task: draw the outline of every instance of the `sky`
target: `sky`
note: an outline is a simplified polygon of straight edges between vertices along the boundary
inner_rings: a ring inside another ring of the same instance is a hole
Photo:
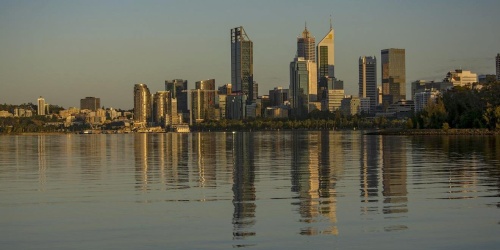
[[[152,93],[163,89],[165,80],[186,79],[190,90],[196,81],[215,78],[217,87],[230,82],[230,29],[242,25],[254,44],[254,79],[259,85],[259,94],[263,95],[276,86],[289,87],[289,65],[296,53],[296,40],[303,30],[306,21],[308,29],[319,43],[329,30],[331,15],[335,32],[335,74],[338,79],[344,80],[346,94],[358,95],[358,60],[360,56],[376,56],[378,65],[378,81],[380,85],[380,50],[390,48],[405,48],[406,55],[407,93],[412,80],[442,80],[448,71],[460,68],[480,74],[495,74],[495,57],[500,51],[500,1],[496,0],[364,0],[307,0],[254,0],[250,1],[230,0],[129,1],[125,0],[56,0],[0,0],[0,103],[17,104],[33,102],[42,95],[48,103],[67,107],[79,107],[80,99],[89,96],[100,97],[102,106],[126,109],[133,108],[133,86],[137,83],[146,83]]]

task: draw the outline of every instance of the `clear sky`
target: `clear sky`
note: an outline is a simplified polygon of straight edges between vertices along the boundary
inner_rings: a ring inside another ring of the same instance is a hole
[[[267,94],[269,89],[278,86],[289,87],[289,65],[296,53],[296,38],[301,34],[305,22],[317,42],[328,32],[331,14],[335,31],[335,62],[337,78],[344,80],[346,93],[357,95],[358,69],[358,57],[364,55],[376,55],[379,64],[378,79],[380,85],[380,50],[388,48],[406,48],[407,84],[417,79],[441,80],[447,72],[456,68],[469,69],[478,74],[493,74],[495,70],[494,58],[500,50],[500,1],[496,0],[367,0],[363,1],[313,0],[255,0],[249,1],[229,0],[129,1],[93,0],[77,1],[71,0],[49,1],[1,0],[0,5],[0,103],[18,104],[36,101],[42,95],[47,102],[65,107],[79,107],[79,100],[87,96],[100,97],[103,106],[128,109],[133,107],[133,84],[146,83],[152,92],[164,89],[164,81],[179,78],[189,80],[189,88],[194,88],[194,81],[215,78],[217,87],[230,82],[230,29],[242,25],[254,44],[254,78],[259,84],[259,95]]]

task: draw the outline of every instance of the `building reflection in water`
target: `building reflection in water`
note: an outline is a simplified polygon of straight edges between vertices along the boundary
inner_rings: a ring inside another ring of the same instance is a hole
[[[336,214],[335,186],[337,177],[336,175],[337,171],[332,152],[339,150],[331,140],[329,131],[322,132],[312,132],[303,134],[293,133],[291,146],[292,148],[291,170],[292,180],[292,192],[298,193],[299,202],[293,205],[299,205],[299,213],[301,217],[301,221],[309,225],[301,229],[300,234],[305,235],[330,234],[338,235],[338,230],[335,224],[337,220]],[[327,222],[325,227],[321,227],[324,223],[325,218]]]
[[[360,148],[360,186],[362,201],[361,199],[362,204],[361,213],[364,214],[373,213],[378,211],[379,181],[379,167],[382,165],[379,153],[382,147],[382,136],[375,136],[365,135],[361,137]]]
[[[216,163],[215,152],[216,148],[213,144],[214,141],[216,141],[216,133],[197,133],[193,134],[194,140],[193,147],[193,151],[196,158],[197,171],[198,177],[198,187],[216,187]]]
[[[407,149],[406,140],[396,137],[387,136],[382,138],[382,150],[380,151],[382,155],[382,179],[384,203],[383,214],[403,214],[408,212],[407,201],[408,201],[407,196],[408,195],[407,188],[407,162],[406,157]]]
[[[255,184],[254,186],[255,176],[254,153],[253,133],[233,133],[232,149],[233,157],[233,185],[232,189],[233,193],[233,204],[234,208],[232,224],[233,222],[233,239],[243,239],[249,236],[253,236],[256,234],[253,228],[252,228],[255,223],[256,204],[255,203],[256,197]]]
[[[149,181],[148,170],[149,166],[148,157],[148,135],[143,133],[134,134],[134,147],[135,165],[135,169],[136,187],[138,190],[145,191],[149,190],[148,185]]]
[[[46,148],[46,136],[44,135],[39,135],[37,136],[37,140],[38,166],[39,186],[39,191],[45,191],[46,183],[47,180],[46,175],[47,169]]]

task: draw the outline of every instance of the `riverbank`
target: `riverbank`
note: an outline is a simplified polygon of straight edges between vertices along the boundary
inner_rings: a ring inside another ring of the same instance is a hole
[[[386,130],[381,130],[367,133],[367,135],[419,135],[423,136],[430,135],[495,135],[500,134],[500,131],[496,130],[480,129],[446,129],[448,130],[440,129],[384,129]]]

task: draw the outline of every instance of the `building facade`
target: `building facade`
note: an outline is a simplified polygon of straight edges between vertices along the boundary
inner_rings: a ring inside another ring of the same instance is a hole
[[[201,122],[205,120],[210,120],[215,119],[215,105],[216,101],[215,97],[216,93],[215,86],[215,79],[205,80],[195,82],[195,90],[191,91],[191,118],[193,122]]]
[[[46,109],[45,105],[46,106],[45,100],[41,95],[37,100],[37,115],[46,115]]]
[[[285,102],[288,102],[289,92],[289,90],[288,89],[284,89],[281,87],[276,87],[272,90],[269,90],[270,107],[271,106],[280,106],[285,104]]]
[[[466,86],[471,85],[478,82],[478,78],[477,74],[470,71],[459,69],[454,70],[456,71],[451,71],[447,73],[446,77],[443,80],[443,82],[448,82],[453,84],[453,86]]]
[[[249,38],[242,26],[231,29],[231,82],[234,93],[242,92],[247,95],[248,95],[249,99],[254,96],[253,89],[253,42]]]
[[[363,56],[359,58],[359,83],[358,81],[359,90],[358,94],[360,98],[369,98],[369,110],[362,110],[368,112],[366,113],[374,114],[375,112],[378,101],[377,102],[378,94],[377,86],[376,61],[376,57],[370,57]]]
[[[134,89],[134,123],[145,126],[147,122],[151,122],[151,95],[149,89],[146,84],[135,84]]]
[[[303,32],[302,31],[302,36],[297,38],[297,57],[301,57],[305,59],[306,60],[310,60],[314,62],[316,61],[315,52],[315,38],[311,35],[306,26]]]
[[[101,107],[100,104],[100,98],[92,97],[85,97],[85,98],[80,100],[80,109],[86,109],[90,110],[95,111]]]
[[[168,91],[157,91],[153,96],[153,120],[156,125],[159,126],[165,127],[170,119],[168,119],[168,114],[170,113],[171,107],[171,101],[170,92]]]
[[[406,78],[405,55],[405,49],[389,48],[391,49],[385,49],[381,51],[381,61],[382,65],[381,69],[382,73],[382,81],[383,103],[386,107],[391,104],[400,100],[406,100]]]
[[[182,114],[187,114],[189,113],[188,106],[188,96],[187,92],[188,88],[188,82],[187,80],[179,79],[175,79],[170,81],[169,80],[165,81],[165,91],[169,91],[170,95],[172,99],[176,99],[177,104],[175,108],[177,109],[177,113]]]
[[[321,102],[321,110],[323,111],[327,111],[334,112],[339,109],[341,108],[341,103],[344,98],[345,98],[345,94],[344,89],[329,89],[325,91],[325,95]]]
[[[295,60],[290,63],[290,88],[289,86],[291,105],[292,111],[292,115],[298,117],[302,117],[306,116],[309,112],[309,102],[316,102],[317,98],[317,71],[316,64],[309,60],[305,60],[302,58],[295,58]]]
[[[318,44],[316,48],[316,54],[317,74],[317,79],[322,79],[323,77],[327,77],[331,78],[335,77],[334,67],[335,63],[334,56],[335,56],[334,49],[334,30],[332,25],[330,22],[330,30],[325,36]]]

